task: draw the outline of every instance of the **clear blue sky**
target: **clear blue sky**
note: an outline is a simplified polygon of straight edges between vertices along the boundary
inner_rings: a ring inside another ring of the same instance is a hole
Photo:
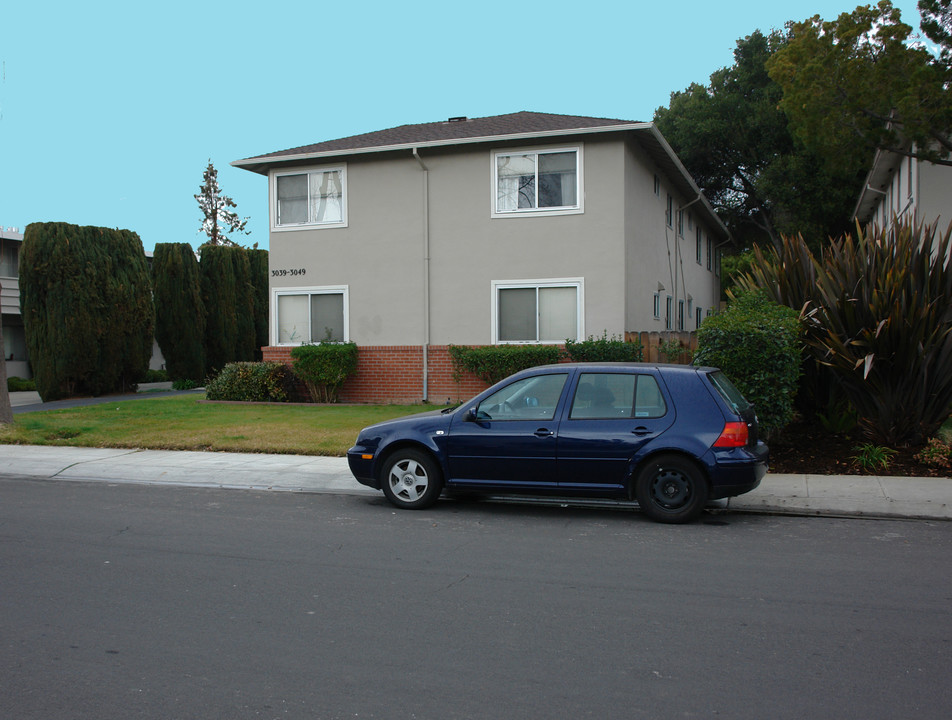
[[[367,2],[321,3],[293,0],[278,3],[213,0],[159,3],[8,1],[0,14],[0,225],[21,229],[34,220],[127,228],[139,234],[147,251],[159,242],[201,243],[199,210],[194,198],[209,158],[218,169],[221,189],[237,202],[239,215],[249,216],[252,233],[239,242],[268,247],[266,178],[228,165],[240,158],[409,123],[430,122],[453,116],[480,117],[524,110],[648,121],[674,92],[731,63],[736,40],[758,29],[766,31],[818,14],[827,20],[858,5],[848,0],[728,0],[541,2]],[[916,0],[900,0],[904,20],[918,29]]]

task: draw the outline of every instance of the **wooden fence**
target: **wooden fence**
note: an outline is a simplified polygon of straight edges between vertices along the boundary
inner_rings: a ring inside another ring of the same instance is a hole
[[[643,332],[625,332],[625,338],[626,342],[640,342],[643,349],[643,361],[648,362],[690,364],[694,352],[697,346],[697,340],[695,332],[679,331],[653,332],[641,331]]]

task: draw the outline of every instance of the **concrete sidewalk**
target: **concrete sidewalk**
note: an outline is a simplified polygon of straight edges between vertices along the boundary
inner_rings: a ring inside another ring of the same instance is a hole
[[[160,484],[198,487],[366,495],[376,495],[380,493],[355,482],[344,458],[291,455],[32,446],[0,445],[0,475],[64,480],[118,483]],[[952,520],[952,480],[945,478],[914,478],[847,476],[779,475],[768,474],[759,488],[748,494],[716,503],[738,512],[778,513],[806,515]]]

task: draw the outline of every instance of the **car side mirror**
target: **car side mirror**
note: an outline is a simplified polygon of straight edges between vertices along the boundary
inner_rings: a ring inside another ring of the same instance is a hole
[[[478,419],[477,408],[474,406],[467,410],[464,416],[465,421],[472,422],[476,422]]]

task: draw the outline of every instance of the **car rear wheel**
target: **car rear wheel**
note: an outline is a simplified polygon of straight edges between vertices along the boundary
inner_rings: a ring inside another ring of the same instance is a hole
[[[385,496],[395,506],[405,509],[421,509],[430,506],[439,498],[443,486],[442,474],[436,462],[426,453],[411,449],[399,450],[389,457],[383,465],[381,483]]]
[[[675,455],[662,455],[650,460],[640,472],[636,481],[635,492],[639,507],[653,520],[666,523],[686,523],[697,518],[703,510],[709,494],[707,483],[700,470],[688,459]]]

